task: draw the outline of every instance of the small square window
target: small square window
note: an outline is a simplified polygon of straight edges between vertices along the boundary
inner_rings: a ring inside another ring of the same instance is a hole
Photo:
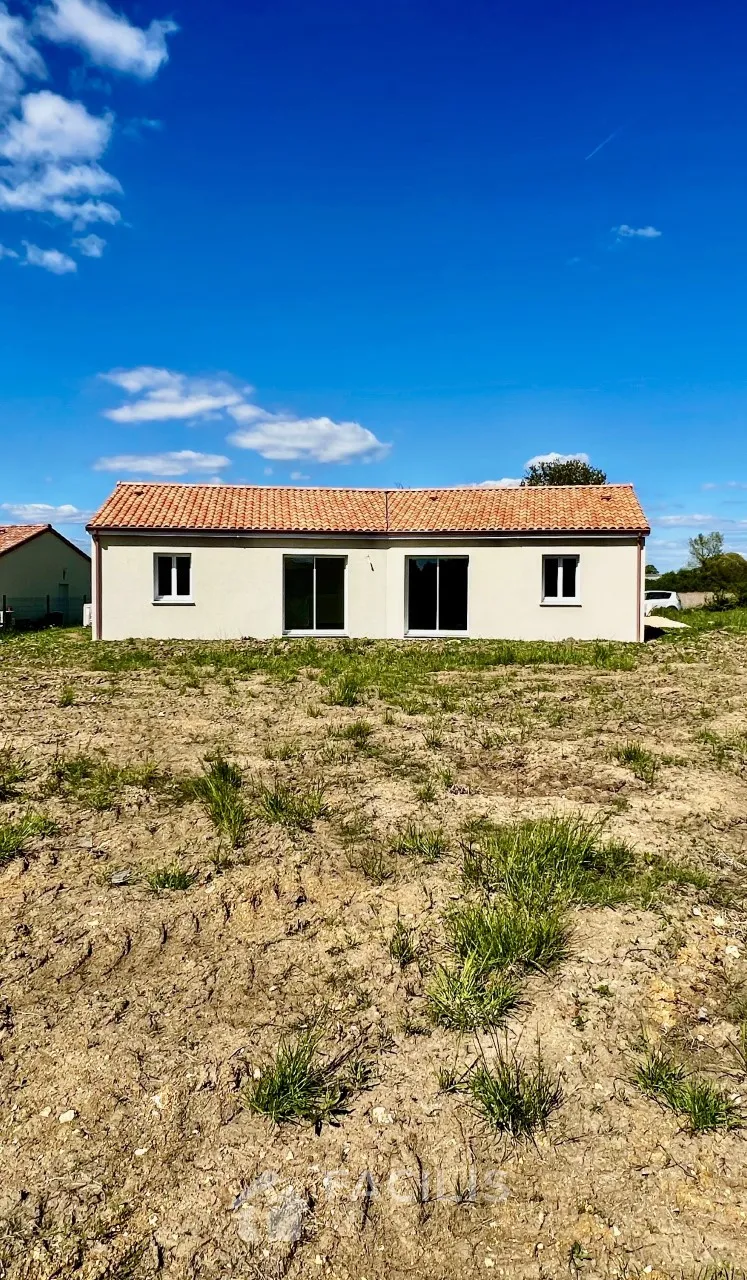
[[[174,555],[165,555],[157,554],[154,558],[154,602],[179,602],[184,603],[191,600],[191,558],[190,554]]]
[[[542,564],[542,602],[546,604],[580,604],[579,591],[579,556],[544,556]]]

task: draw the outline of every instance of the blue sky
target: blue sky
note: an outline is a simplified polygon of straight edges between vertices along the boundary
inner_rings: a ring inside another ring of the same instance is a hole
[[[537,0],[254,0],[250,3],[143,0],[112,9],[99,0],[0,3],[0,425],[0,520],[49,519],[80,540],[85,519],[120,477],[369,485],[478,483],[518,477],[527,459],[552,452],[586,454],[614,480],[635,482],[654,527],[648,557],[660,565],[683,563],[692,532],[719,527],[732,548],[747,550],[747,261],[745,257],[747,92],[743,53],[746,18],[737,3],[541,3]]]

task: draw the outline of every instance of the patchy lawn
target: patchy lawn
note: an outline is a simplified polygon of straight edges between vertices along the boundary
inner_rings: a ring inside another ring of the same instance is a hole
[[[0,1278],[263,1277],[516,1277],[692,1277],[747,1268],[747,922],[744,905],[747,816],[747,637],[738,610],[644,647],[600,644],[423,643],[91,644],[79,630],[0,638]]]

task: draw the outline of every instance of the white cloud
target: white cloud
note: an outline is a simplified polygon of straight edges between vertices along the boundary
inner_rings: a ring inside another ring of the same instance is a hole
[[[87,523],[93,513],[89,511],[83,511],[71,504],[65,504],[57,506],[38,503],[2,503],[0,507],[0,511],[20,523],[46,523],[83,524]]]
[[[91,115],[82,103],[71,101],[49,90],[45,89],[24,95],[20,104],[20,115],[10,118],[0,136],[0,155],[15,163],[68,160],[93,160],[98,158],[106,148],[111,136],[113,117],[109,114],[99,117]]]
[[[582,452],[569,454],[563,454],[556,452],[550,452],[543,455],[537,455],[527,460],[524,465],[527,468],[545,463],[558,462],[563,462],[575,460],[588,464],[590,460],[588,454]]]
[[[104,379],[126,391],[133,399],[104,413],[112,421],[127,424],[162,421],[212,419],[228,414],[240,427],[227,438],[236,447],[255,450],[263,457],[275,461],[310,460],[332,463],[356,460],[367,461],[383,457],[391,446],[381,443],[370,430],[355,422],[336,422],[327,417],[300,418],[288,413],[272,413],[247,400],[253,388],[218,378],[199,378],[161,368],[142,366],[133,369],[115,370],[103,375]]]
[[[652,523],[665,527],[709,527],[713,528],[718,526],[719,518],[711,514],[694,513],[692,514],[680,514],[664,515],[654,519]]]
[[[254,424],[229,435],[228,440],[237,447],[254,450],[263,457],[275,461],[288,461],[300,459],[325,463],[346,463],[354,460],[369,461],[381,459],[389,450],[390,446],[379,441],[371,431],[356,422],[336,422],[327,417],[300,418],[279,414],[268,414],[259,409],[251,414]],[[239,411],[231,411],[231,415],[240,420],[241,405]]]
[[[168,57],[166,37],[178,28],[171,21],[154,21],[143,30],[99,0],[46,0],[29,22],[9,13],[5,0],[0,0],[0,212],[53,216],[82,231],[94,223],[113,225],[121,220],[121,213],[106,197],[122,193],[119,181],[99,164],[113,137],[114,114],[93,114],[82,101],[75,101],[49,88],[35,89],[29,81],[47,79],[47,67],[34,43],[41,38],[78,47],[96,65],[126,71],[142,79],[151,79]],[[80,75],[81,67],[73,69],[68,83],[76,83],[80,94],[92,88],[107,89],[107,83]],[[141,122],[144,128],[158,124],[149,120]]]
[[[292,481],[299,482],[306,481],[312,478],[310,475],[297,470],[295,470],[290,473],[290,478]],[[265,474],[271,474],[272,468],[265,468]]]
[[[241,403],[243,393],[223,380],[197,378],[163,369],[143,366],[129,370],[115,370],[101,376],[107,381],[140,398],[107,411],[104,416],[121,423],[134,423],[204,418]]]
[[[15,103],[20,95],[26,77],[46,78],[46,70],[43,60],[31,42],[27,25],[22,17],[10,15],[5,4],[0,2],[0,109],[7,109]]]
[[[123,455],[100,458],[94,465],[94,471],[121,472],[164,477],[180,476],[192,473],[204,473],[218,471],[230,465],[230,459],[221,455],[201,453],[189,450],[184,450],[148,455]]]
[[[521,486],[521,478],[513,478],[505,477],[497,480],[486,480],[465,486],[471,488],[483,488],[487,489],[494,488],[512,488]]]
[[[77,264],[70,256],[55,249],[45,250],[24,240],[23,244],[26,249],[25,265],[38,266],[54,274],[61,275],[77,272]]]
[[[92,233],[83,237],[74,240],[74,245],[80,252],[83,256],[97,259],[102,257],[107,242],[104,238]]]
[[[622,224],[611,229],[617,235],[618,239],[629,238],[634,238],[653,239],[661,237],[662,232],[656,228],[650,225],[638,228],[635,228],[627,224]]]
[[[101,0],[52,0],[51,6],[40,8],[37,14],[37,25],[46,38],[57,43],[73,45],[80,49],[99,67],[107,67],[145,79],[151,79],[168,58],[166,37],[179,29],[171,20],[153,20],[145,30],[133,25],[125,16],[117,14]]]
[[[19,255],[16,251],[0,243],[0,261],[4,258],[18,259]]]

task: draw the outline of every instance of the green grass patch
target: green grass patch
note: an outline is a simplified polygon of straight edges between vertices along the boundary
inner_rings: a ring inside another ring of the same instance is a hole
[[[58,829],[57,824],[45,815],[30,813],[12,822],[0,823],[0,866],[23,854],[32,840],[54,834]]]
[[[642,1092],[687,1121],[688,1127],[692,1133],[740,1128],[745,1124],[745,1117],[742,1107],[729,1090],[704,1077],[689,1076],[683,1064],[678,1062],[665,1048],[648,1049],[635,1071],[634,1080]]]
[[[243,1100],[249,1111],[267,1116],[277,1123],[305,1121],[318,1125],[335,1117],[345,1110],[345,1104],[354,1087],[355,1070],[344,1072],[345,1056],[330,1060],[320,1053],[322,1034],[317,1028],[301,1032],[296,1038],[281,1040],[274,1058],[261,1072],[260,1076],[244,1091]]]
[[[476,1109],[492,1130],[522,1141],[533,1138],[537,1131],[545,1129],[550,1116],[562,1103],[563,1095],[559,1077],[547,1068],[539,1050],[531,1061],[523,1060],[515,1052],[499,1047],[492,1068],[484,1061],[476,1066],[470,1075],[467,1086]]]
[[[149,886],[154,892],[173,891],[182,891],[191,888],[198,878],[197,873],[188,871],[182,868],[177,863],[157,868],[145,877]]]
[[[446,930],[451,948],[463,962],[473,958],[484,971],[515,968],[547,970],[561,961],[568,953],[568,927],[565,914],[557,906],[549,909],[507,899],[500,899],[493,903],[470,903],[456,907],[447,914],[445,920]]]
[[[507,1016],[519,1006],[521,997],[520,984],[513,976],[500,973],[484,965],[476,955],[468,955],[462,963],[457,965],[441,965],[436,968],[427,992],[430,1015],[435,1023],[452,1030],[467,1031],[500,1027]]]
[[[221,755],[205,758],[202,774],[187,783],[187,792],[200,801],[219,835],[233,848],[238,848],[245,843],[248,815],[242,794],[243,778],[240,769]]]
[[[639,744],[633,741],[628,741],[615,748],[612,755],[620,764],[631,769],[635,777],[649,785],[653,785],[657,774],[659,762],[654,754]]]
[[[401,855],[417,856],[429,863],[435,862],[447,851],[448,845],[444,831],[440,826],[431,828],[419,825],[413,822],[409,822],[395,837],[392,844],[392,851]]]
[[[389,952],[391,956],[399,965],[402,970],[417,959],[418,951],[415,929],[406,925],[398,918],[394,927],[389,943]]]
[[[466,883],[535,907],[575,903],[605,906],[627,901],[649,904],[666,885],[691,885],[703,890],[711,883],[708,876],[695,867],[652,857],[642,858],[626,842],[608,837],[604,818],[589,819],[574,814],[527,820],[501,825],[479,820],[466,825],[463,846],[463,872]]]
[[[287,783],[277,779],[271,784],[257,783],[252,794],[258,815],[269,823],[274,823],[298,830],[311,830],[315,821],[330,816],[330,807],[326,799],[323,785],[320,780],[307,785]]]
[[[0,747],[0,801],[9,800],[18,795],[21,784],[28,779],[30,770],[27,761],[11,743]]]

